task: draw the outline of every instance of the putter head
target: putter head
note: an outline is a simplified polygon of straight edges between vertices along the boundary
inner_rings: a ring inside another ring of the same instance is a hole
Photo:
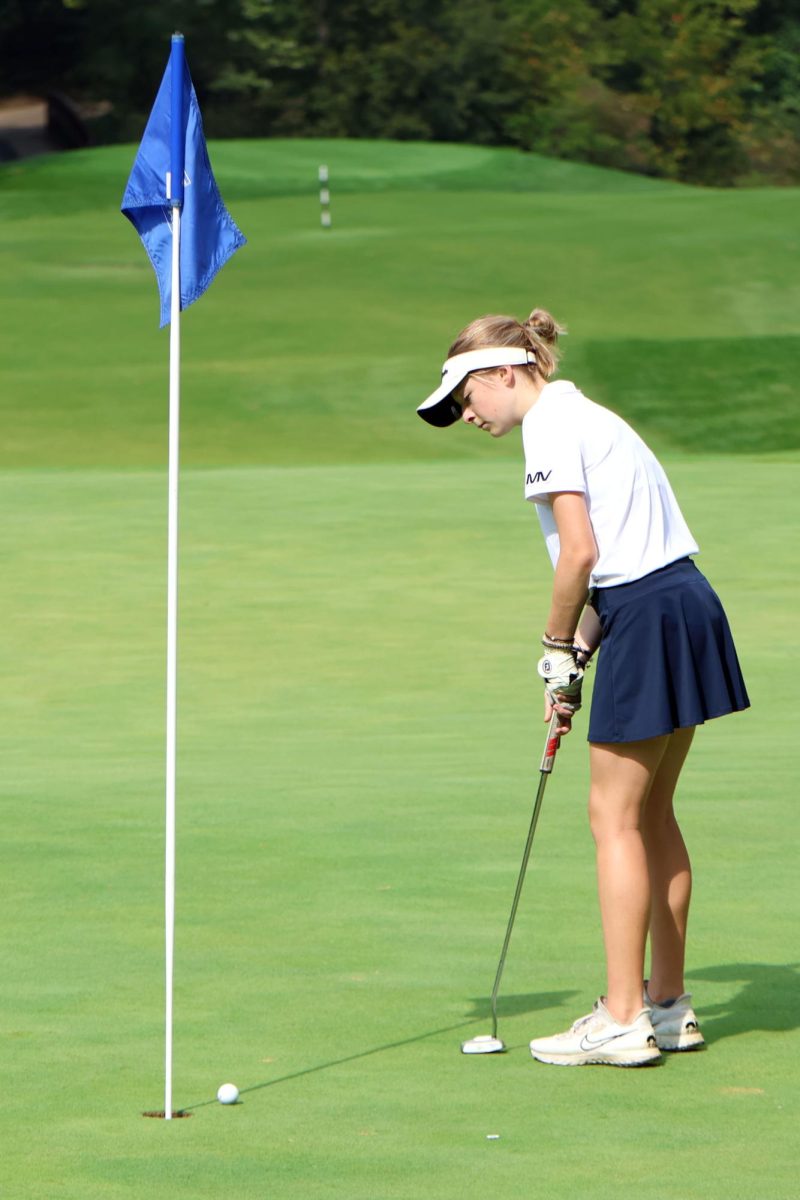
[[[462,1043],[460,1051],[464,1054],[487,1054],[502,1053],[506,1051],[505,1043],[500,1039],[491,1035],[479,1035]]]

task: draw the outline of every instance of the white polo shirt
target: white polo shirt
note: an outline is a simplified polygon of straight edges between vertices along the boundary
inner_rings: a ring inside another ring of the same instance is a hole
[[[644,442],[622,418],[585,397],[570,381],[548,383],[521,423],[525,461],[525,498],[534,502],[554,568],[558,560],[560,547],[549,494],[564,491],[584,493],[600,556],[589,578],[591,586],[608,587],[630,582],[686,556],[697,553],[699,549],[683,517],[663,468]]]

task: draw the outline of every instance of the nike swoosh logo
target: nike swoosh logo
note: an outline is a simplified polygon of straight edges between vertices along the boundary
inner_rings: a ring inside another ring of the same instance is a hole
[[[629,1031],[624,1031],[626,1032],[614,1035],[609,1035],[596,1040],[591,1039],[588,1035],[584,1035],[581,1039],[580,1046],[581,1050],[588,1050],[601,1047],[621,1037],[626,1036]]]

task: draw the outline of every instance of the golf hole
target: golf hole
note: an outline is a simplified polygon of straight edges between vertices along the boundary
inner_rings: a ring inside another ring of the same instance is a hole
[[[159,1111],[150,1111],[142,1113],[142,1116],[146,1118],[165,1119],[165,1110]],[[172,1116],[173,1119],[184,1118],[188,1118],[192,1116],[192,1113],[184,1111],[173,1111]]]

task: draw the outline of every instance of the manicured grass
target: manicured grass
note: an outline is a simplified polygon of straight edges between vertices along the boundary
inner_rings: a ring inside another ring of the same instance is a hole
[[[658,449],[787,452],[800,446],[794,387],[798,364],[798,283],[786,260],[797,249],[796,191],[717,192],[629,180],[629,190],[586,192],[586,172],[605,180],[604,172],[476,148],[299,143],[215,145],[216,172],[233,214],[250,240],[214,283],[213,301],[190,308],[182,322],[184,349],[183,457],[186,465],[416,461],[433,458],[515,456],[515,447],[486,447],[465,431],[438,438],[413,417],[413,407],[434,386],[451,338],[470,318],[486,310],[526,314],[534,304],[546,304],[570,327],[562,373],[636,422]],[[152,270],[132,228],[116,210],[134,149],[118,147],[0,170],[0,283],[4,336],[1,348],[4,465],[155,466],[164,462],[167,334],[157,328],[158,300]],[[333,193],[334,229],[320,230],[314,162],[324,151],[353,184],[372,172],[383,190]],[[432,187],[471,168],[485,190],[429,191],[417,186],[426,163]],[[496,161],[528,170],[528,191],[502,189],[510,169],[494,171]],[[301,169],[310,171],[306,196],[279,196]],[[60,212],[61,193],[94,208]],[[561,193],[540,185],[555,173]],[[252,169],[243,186],[243,145]],[[50,194],[40,177],[59,183]]]
[[[655,194],[662,191],[673,195],[693,190],[678,184],[581,164],[575,164],[508,149],[440,144],[366,140],[268,139],[211,142],[212,167],[224,183],[225,196],[231,200],[286,196],[318,197],[318,168],[323,163],[329,166],[334,194],[391,191],[515,191]],[[120,194],[120,179],[126,179],[136,151],[135,146],[115,146],[2,165],[3,206],[9,214],[53,213],[53,196],[58,195],[60,208],[71,212],[108,210]]]
[[[589,1005],[603,981],[590,842],[585,823],[586,757],[582,731],[564,746],[551,782],[504,981],[500,1021],[511,1053],[497,1060],[464,1059],[459,1040],[486,1029],[491,985],[532,803],[542,738],[533,633],[548,590],[545,556],[510,463],[186,471],[184,483],[175,1098],[194,1115],[168,1128],[139,1114],[161,1106],[162,596],[164,480],[160,473],[28,472],[2,475],[7,608],[3,709],[7,968],[0,983],[6,1044],[4,1187],[16,1198],[219,1197],[443,1197],[517,1196],[531,1185],[550,1197],[613,1197],[648,1185],[661,1197],[745,1198],[767,1178],[771,1197],[789,1199],[795,1187],[791,1131],[798,1116],[792,1048],[796,1036],[793,715],[773,700],[791,690],[787,655],[797,563],[784,554],[794,525],[782,499],[796,486],[796,467],[734,460],[672,461],[670,471],[704,550],[703,565],[728,602],[755,708],[701,731],[680,803],[698,874],[690,973],[711,1048],[649,1072],[557,1071],[530,1062],[527,1038],[562,1027]],[[243,1090],[243,1105],[229,1111],[212,1103],[217,1084],[232,1077]],[[770,588],[751,564],[770,561]]]
[[[246,1200],[442,1200],[654,1196],[659,1200],[789,1200],[795,1196],[797,919],[793,682],[797,538],[797,283],[785,264],[797,242],[796,191],[708,192],[477,148],[305,142],[214,145],[211,154],[225,198],[250,241],[184,319],[175,1101],[193,1116],[167,1125],[140,1115],[162,1106],[162,931],[166,356],[152,272],[134,233],[116,210],[134,150],[120,147],[0,168],[0,358],[3,635],[4,969],[0,975],[5,1056],[0,1194],[12,1200],[205,1200],[232,1193]],[[561,1071],[530,1062],[527,1039],[566,1027],[603,987],[586,798],[585,720],[563,748],[548,793],[500,996],[504,1058],[464,1058],[459,1041],[488,1029],[488,1000],[533,800],[544,730],[533,663],[551,575],[532,512],[521,502],[519,443],[430,430],[413,416],[459,326],[485,309],[525,313],[536,301],[569,324],[564,374],[631,418],[660,451],[734,626],[754,709],[700,731],[679,803],[697,872],[689,976],[710,1048],[649,1071]],[[334,230],[319,230],[315,165],[332,167]],[[242,1104],[225,1110],[212,1097],[229,1078],[242,1088]]]

